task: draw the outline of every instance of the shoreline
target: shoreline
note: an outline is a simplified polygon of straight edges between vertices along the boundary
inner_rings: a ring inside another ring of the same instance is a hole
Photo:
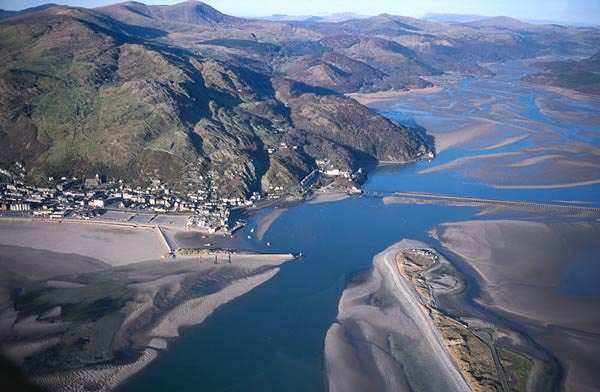
[[[2,352],[17,362],[24,363],[25,373],[30,380],[47,389],[90,388],[94,390],[110,390],[147,366],[168,346],[168,341],[178,336],[180,328],[201,324],[219,307],[252,290],[275,276],[283,263],[297,259],[294,254],[246,252],[230,253],[211,250],[205,255],[191,255],[172,261],[160,259],[160,249],[165,246],[155,237],[156,229],[144,228],[138,230],[120,225],[98,225],[93,222],[82,226],[60,225],[25,219],[0,220],[0,234],[4,240],[0,247],[0,278],[12,277],[0,291],[0,324],[5,335],[1,346]],[[119,359],[123,352],[132,352],[139,357],[124,365]],[[27,286],[27,296],[11,297],[10,292]],[[44,358],[48,349],[53,350],[53,364],[47,364]],[[166,242],[170,246],[180,247],[177,243]]]
[[[435,387],[451,390],[494,391],[509,390],[525,384],[544,388],[551,380],[547,374],[547,358],[529,344],[528,338],[509,328],[471,315],[472,309],[461,304],[467,287],[463,276],[449,260],[427,244],[411,240],[402,240],[375,256],[371,272],[351,281],[343,292],[336,321],[328,330],[325,341],[325,375],[330,391],[357,391],[369,387],[387,391],[410,389],[416,384],[421,388],[430,389],[436,381],[424,381],[415,376],[426,371],[433,371],[439,379]],[[402,344],[395,349],[394,337],[398,334],[405,337],[400,341],[416,339],[420,341],[420,366],[411,362],[410,345]],[[396,368],[371,350],[368,346],[375,346],[392,357],[401,366]],[[395,380],[384,385],[377,384],[376,379]],[[432,362],[424,352],[434,356],[437,362]],[[389,297],[396,297],[400,301],[398,306]],[[412,328],[406,317],[416,323]]]
[[[433,94],[441,92],[444,88],[443,86],[430,86],[432,87],[419,88],[415,88],[404,90],[392,90],[370,93],[349,93],[345,94],[346,97],[351,98],[363,105],[370,107],[380,108],[379,106],[397,101],[400,97],[411,94]]]
[[[189,248],[180,246],[175,239],[176,233],[184,233],[196,230],[188,230],[178,227],[158,225],[137,225],[120,222],[109,222],[93,220],[83,221],[72,219],[53,220],[24,217],[0,217],[0,224],[8,222],[25,225],[29,224],[41,227],[56,225],[60,226],[64,223],[68,223],[67,227],[74,225],[81,224],[92,229],[97,228],[131,229],[134,232],[152,232],[165,251],[163,252],[156,252],[154,256],[147,256],[156,259],[186,259],[202,257],[220,256],[229,254],[233,256],[250,256],[255,255],[261,257],[296,257],[292,254],[266,253],[242,249],[223,250],[208,248]],[[270,226],[286,209],[281,209],[278,215],[262,229],[266,232]],[[33,246],[34,249],[54,251],[46,247],[39,247]],[[70,252],[82,256],[92,256],[87,254],[82,254],[76,252]],[[210,236],[222,236],[222,234],[206,234]],[[184,254],[185,251],[193,251],[192,254]],[[175,235],[167,235],[167,232],[175,234]]]
[[[171,229],[176,229],[182,231],[189,231],[198,232],[204,234],[230,234],[230,231],[219,233],[209,233],[209,231],[203,229],[190,226],[182,226],[159,223],[152,224],[146,223],[135,223],[95,219],[79,219],[66,217],[58,219],[43,218],[32,216],[4,216],[0,215],[0,221],[17,221],[34,222],[58,224],[63,223],[79,224],[100,225],[118,227],[153,229],[157,227],[163,227]]]
[[[395,267],[395,256],[403,247],[414,246],[421,243],[404,241],[394,244],[375,256],[371,272],[355,281],[355,283],[345,289],[340,300],[337,319],[326,334],[324,351],[326,380],[330,391],[346,391],[379,390],[392,391],[409,389],[416,384],[425,389],[468,391],[468,387],[454,360],[442,342],[442,338],[425,312],[415,293]],[[374,304],[364,298],[379,298]],[[406,344],[413,348],[399,349]]]

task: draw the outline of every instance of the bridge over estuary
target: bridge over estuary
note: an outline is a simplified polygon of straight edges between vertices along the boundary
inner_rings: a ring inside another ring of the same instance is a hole
[[[459,196],[442,194],[423,192],[394,192],[382,190],[370,190],[363,190],[362,196],[379,198],[390,197],[396,197],[418,199],[425,201],[435,201],[446,202],[467,203],[481,205],[491,205],[524,208],[549,211],[576,213],[585,213],[600,216],[600,208],[581,205],[569,204],[547,203],[543,203],[519,200],[497,199],[480,198],[464,196]]]

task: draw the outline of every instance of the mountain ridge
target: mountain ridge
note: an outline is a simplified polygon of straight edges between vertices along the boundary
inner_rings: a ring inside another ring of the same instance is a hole
[[[256,191],[267,192],[273,188],[292,188],[316,166],[316,159],[329,159],[338,169],[354,170],[358,159],[410,160],[426,150],[421,141],[400,125],[389,121],[352,100],[332,92],[328,93],[308,87],[287,89],[286,102],[280,101],[284,81],[241,65],[196,55],[184,49],[145,43],[131,33],[131,27],[94,10],[56,6],[50,10],[7,19],[0,24],[0,30],[7,39],[0,46],[2,57],[2,106],[7,109],[0,113],[1,165],[6,168],[21,161],[38,181],[48,176],[87,176],[96,171],[105,176],[140,181],[156,178],[182,186],[195,173],[211,178],[210,186],[215,186],[225,195],[247,196]],[[353,134],[370,130],[372,137],[382,132],[391,137],[395,133],[409,137],[388,142],[385,149]],[[296,115],[310,110],[317,117],[330,118],[326,131]],[[374,120],[358,128],[353,125],[353,111]],[[291,146],[286,149],[278,148],[282,142]],[[272,155],[266,151],[270,148],[279,150]]]
[[[292,189],[322,161],[329,160],[331,168],[355,171],[362,160],[410,161],[426,155],[429,149],[415,132],[387,119],[342,95],[353,92],[371,92],[431,86],[426,77],[452,72],[490,78],[493,74],[480,64],[557,53],[579,54],[599,50],[597,28],[573,29],[541,26],[526,32],[475,26],[451,26],[412,18],[383,14],[375,17],[337,22],[278,22],[230,17],[201,2],[191,1],[170,6],[158,6],[128,2],[92,9],[58,6],[0,20],[0,86],[0,167],[11,168],[18,162],[26,165],[31,179],[43,182],[47,176],[64,175],[90,176],[96,173],[141,183],[157,178],[183,187],[216,186],[223,194],[243,196],[276,188]]]

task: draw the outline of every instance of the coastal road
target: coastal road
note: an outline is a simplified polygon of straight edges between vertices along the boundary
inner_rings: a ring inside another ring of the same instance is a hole
[[[498,353],[495,345],[494,340],[490,333],[486,331],[476,329],[468,328],[486,343],[491,351],[496,368],[501,382],[502,386],[504,392],[510,392],[509,384],[506,378],[506,375],[500,361]]]

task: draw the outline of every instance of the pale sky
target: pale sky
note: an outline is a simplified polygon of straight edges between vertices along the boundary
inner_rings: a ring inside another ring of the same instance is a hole
[[[301,15],[323,15],[339,12],[352,12],[364,15],[374,15],[385,13],[407,16],[420,17],[428,13],[441,13],[472,14],[490,16],[510,16],[518,19],[563,21],[596,24],[600,25],[600,0],[505,0],[499,1],[477,0],[372,0],[245,0],[208,0],[204,2],[223,12],[231,15],[252,17],[276,14]],[[51,2],[60,4],[92,8],[118,2],[113,0],[0,0],[0,8],[4,9],[17,10]],[[147,4],[175,4],[181,0],[140,0]]]

